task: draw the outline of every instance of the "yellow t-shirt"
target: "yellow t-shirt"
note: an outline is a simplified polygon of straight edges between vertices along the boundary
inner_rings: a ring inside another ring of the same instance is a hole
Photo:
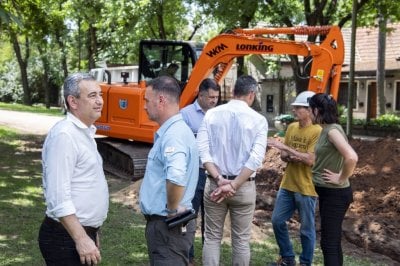
[[[293,162],[288,162],[280,187],[287,190],[300,193],[304,195],[313,196],[317,196],[312,179],[312,174],[311,167],[303,163]],[[285,139],[284,143],[288,146],[295,149],[300,152],[314,152],[314,147],[317,142],[322,129],[319,125],[311,125],[301,128],[298,121],[290,124],[285,135]]]

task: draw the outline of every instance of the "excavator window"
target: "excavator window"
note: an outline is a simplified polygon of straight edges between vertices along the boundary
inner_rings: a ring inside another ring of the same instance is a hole
[[[143,80],[148,81],[162,75],[169,75],[175,78],[180,83],[182,88],[187,82],[198,56],[196,47],[189,42],[177,41],[155,40],[146,40],[140,42],[139,71],[139,80]]]

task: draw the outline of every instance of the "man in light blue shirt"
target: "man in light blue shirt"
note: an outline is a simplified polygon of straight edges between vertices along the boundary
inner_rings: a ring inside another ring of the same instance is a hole
[[[199,158],[198,151],[194,135],[183,119],[179,111],[180,86],[172,77],[163,76],[149,82],[145,94],[145,109],[150,119],[157,122],[160,126],[155,135],[154,145],[149,154],[144,178],[140,190],[140,207],[147,221],[146,226],[146,236],[150,265],[187,265],[189,261],[189,253],[196,227],[195,220],[191,220],[186,226],[178,226],[172,229],[168,229],[165,219],[182,213],[186,210],[192,209],[192,199],[194,195],[198,178]]]
[[[237,79],[234,89],[234,98],[227,103],[216,107],[207,112],[199,129],[197,137],[201,161],[208,172],[204,196],[205,216],[205,240],[203,248],[203,265],[212,266],[220,265],[220,248],[223,234],[223,230],[226,214],[230,214],[232,233],[232,265],[250,265],[250,248],[251,226],[255,207],[256,193],[254,178],[257,170],[262,164],[266,149],[268,128],[266,118],[255,111],[250,107],[254,101],[257,90],[257,83],[252,76],[242,76]]]
[[[210,78],[208,78],[203,80],[200,84],[199,89],[199,93],[197,99],[194,103],[187,106],[180,110],[182,117],[191,129],[194,135],[196,136],[201,123],[203,120],[205,113],[210,109],[216,106],[218,102],[220,91],[219,86],[215,80]],[[201,210],[201,224],[202,242],[204,242],[204,207],[203,200],[204,190],[206,179],[205,169],[200,165],[199,173],[199,177],[196,189],[195,195],[192,201],[193,208],[197,214],[200,208]],[[194,265],[194,248],[192,244],[189,255],[190,265]]]

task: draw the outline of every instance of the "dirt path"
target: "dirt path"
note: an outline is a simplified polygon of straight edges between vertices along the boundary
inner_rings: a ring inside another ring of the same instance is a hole
[[[45,135],[49,130],[55,123],[64,117],[59,117],[53,116],[22,112],[10,111],[4,110],[0,110],[0,125],[8,126],[16,129],[24,133],[34,134],[41,135]]]

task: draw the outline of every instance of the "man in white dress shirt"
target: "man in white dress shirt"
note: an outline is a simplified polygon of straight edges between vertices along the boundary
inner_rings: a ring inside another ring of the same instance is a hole
[[[102,93],[100,87],[91,75],[82,73],[77,73],[67,77],[64,83],[64,98],[68,112],[66,118],[56,124],[47,135],[42,151],[43,177],[43,186],[45,199],[47,207],[46,216],[39,230],[39,247],[47,265],[97,265],[101,260],[99,245],[98,229],[103,223],[107,216],[109,200],[108,188],[102,166],[102,159],[98,152],[94,137],[96,129],[93,123],[100,117],[103,104]]]
[[[223,234],[223,228],[226,215],[229,210],[231,221],[232,255],[232,265],[250,265],[250,248],[249,243],[251,235],[251,227],[255,205],[256,196],[255,183],[255,172],[262,164],[265,155],[268,128],[266,118],[255,111],[250,107],[254,101],[257,90],[257,83],[252,76],[242,76],[237,79],[234,89],[234,98],[227,103],[208,110],[198,131],[197,138],[201,161],[208,173],[204,195],[205,217],[205,240],[203,248],[203,265],[214,266],[220,265],[220,247]]]

